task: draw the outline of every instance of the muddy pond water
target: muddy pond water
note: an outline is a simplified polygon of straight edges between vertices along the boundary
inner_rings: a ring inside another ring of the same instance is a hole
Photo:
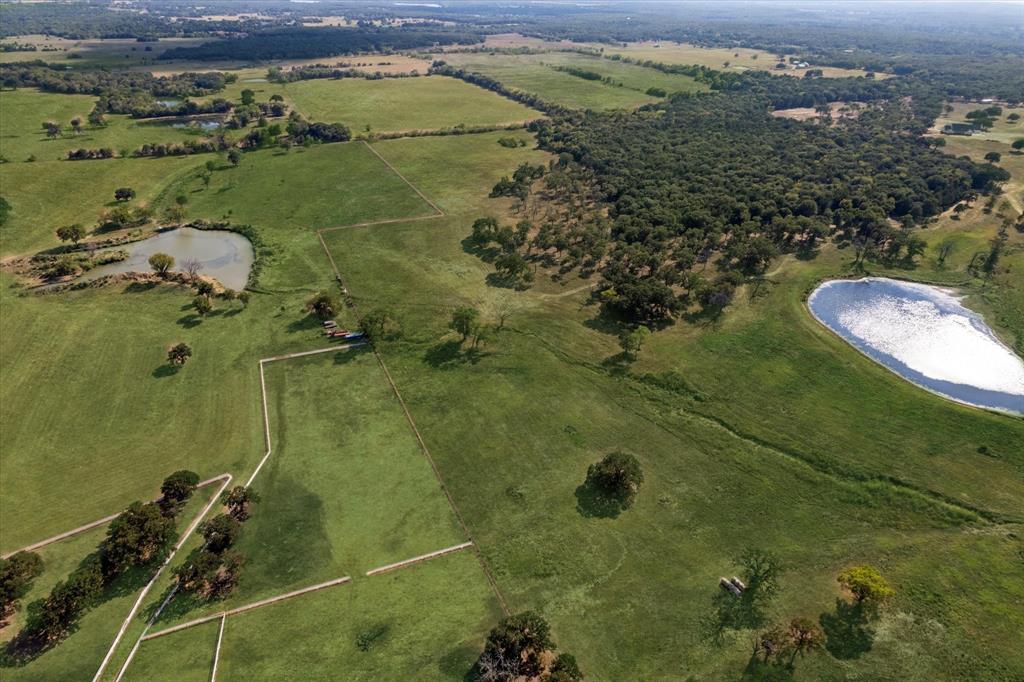
[[[998,339],[979,314],[965,307],[954,291],[937,287],[883,278],[870,277],[857,280],[834,280],[823,283],[809,296],[808,305],[814,317],[860,351],[914,384],[953,400],[976,406],[1020,414],[1024,413],[1024,361]]]
[[[108,275],[129,272],[150,272],[149,257],[156,253],[165,253],[175,257],[174,271],[183,271],[185,262],[192,259],[199,264],[199,274],[215,278],[226,287],[238,290],[245,288],[254,259],[254,250],[248,239],[238,233],[222,230],[200,230],[186,227],[164,232],[147,239],[117,247],[118,250],[127,250],[130,256],[125,260],[96,267],[80,277],[78,281],[89,281]]]

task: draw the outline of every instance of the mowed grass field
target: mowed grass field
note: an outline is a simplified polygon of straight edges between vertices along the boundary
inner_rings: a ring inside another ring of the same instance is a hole
[[[161,681],[172,682],[206,682],[210,680],[214,656],[220,625],[219,621],[213,621],[172,634],[144,642],[132,662],[123,679],[129,682],[156,682]]]
[[[650,86],[644,83],[661,80],[666,75],[654,70],[569,53],[545,53],[537,55],[518,55],[471,53],[446,53],[438,57],[454,66],[493,77],[509,87],[536,95],[547,101],[573,108],[601,110],[626,109],[659,100],[645,93]],[[554,69],[551,65],[571,65],[611,76],[624,85],[612,85],[599,81],[588,80]],[[677,76],[672,91],[692,91],[700,89],[695,81],[684,76]],[[620,73],[628,69],[628,74]]]
[[[1007,606],[1024,596],[1015,577],[1021,544],[1015,533],[1024,487],[1018,446],[1024,434],[1020,421],[957,406],[906,384],[823,331],[804,310],[801,296],[820,276],[843,273],[845,253],[833,251],[808,264],[788,261],[774,284],[709,327],[680,326],[654,336],[630,375],[614,376],[601,362],[619,351],[612,334],[602,332],[584,293],[557,299],[536,292],[492,292],[482,282],[487,268],[461,247],[474,215],[501,214],[501,205],[484,198],[491,178],[469,163],[436,178],[437,160],[457,153],[457,140],[399,140],[376,145],[383,155],[444,207],[446,186],[459,209],[445,222],[342,231],[328,235],[328,244],[360,305],[389,305],[407,328],[406,340],[386,347],[384,356],[513,609],[538,608],[552,621],[559,643],[596,679],[718,678],[761,673],[749,666],[749,630],[716,632],[717,577],[735,569],[732,558],[747,546],[778,551],[788,566],[781,594],[767,616],[772,622],[803,615],[827,624],[833,650],[796,662],[796,679],[841,678],[854,675],[927,679],[963,676],[1001,680],[1024,671],[1018,647],[1024,614]],[[588,516],[575,495],[589,464],[617,447],[639,455],[647,478],[636,507],[611,520]],[[867,641],[836,625],[836,574],[846,565],[876,563],[897,587],[897,599]],[[461,303],[486,306],[494,295],[510,295],[519,309],[476,359],[454,352],[445,325],[448,310]],[[672,369],[683,376],[676,389],[659,388],[639,375]],[[1011,523],[990,523],[969,510],[973,506]],[[998,457],[977,453],[983,443]]]
[[[311,120],[342,123],[350,127],[354,134],[448,128],[461,125],[476,126],[513,124],[537,118],[542,114],[518,103],[457,79],[439,76],[377,80],[352,79],[298,81],[279,88],[293,107]]]

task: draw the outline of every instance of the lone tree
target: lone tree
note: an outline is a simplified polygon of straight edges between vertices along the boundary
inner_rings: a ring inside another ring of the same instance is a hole
[[[240,151],[236,149],[231,149],[227,155],[228,160],[232,165],[236,167],[239,165],[242,158],[242,155]]]
[[[231,516],[226,514],[220,514],[209,520],[205,521],[199,525],[198,530],[205,540],[205,545],[208,550],[216,554],[220,554],[231,547],[235,542],[241,530],[241,523]]]
[[[1024,138],[1014,140],[1011,146],[1014,150],[1020,150],[1024,149]]]
[[[162,557],[170,547],[177,535],[173,519],[163,514],[161,508],[155,503],[134,502],[112,522],[107,532],[107,536],[100,545],[100,554],[104,574],[109,577],[115,576],[132,566],[145,564]]]
[[[636,495],[644,480],[641,466],[639,461],[634,455],[619,451],[615,451],[607,455],[600,461],[589,466],[587,474],[586,484],[618,502],[622,509],[626,509],[632,506]]]
[[[464,342],[476,332],[480,313],[477,309],[467,306],[456,308],[452,313],[449,328],[455,331],[461,335],[461,342]]]
[[[1000,162],[1001,158],[1001,153],[994,151],[985,154],[984,159],[985,160],[991,163],[996,163]]]
[[[328,293],[322,291],[318,293],[307,302],[306,309],[311,313],[322,319],[328,319],[336,315],[340,309],[340,303],[335,297]]]
[[[510,681],[519,678],[533,679],[540,676],[543,671],[543,658],[545,653],[554,649],[555,645],[550,636],[550,626],[540,615],[529,611],[504,618],[488,635],[483,652],[476,663],[473,673],[474,678],[482,682]]]
[[[61,227],[56,230],[56,234],[59,239],[64,242],[70,241],[76,245],[86,236],[86,231],[82,225],[78,224]]]
[[[52,139],[61,136],[61,129],[59,124],[54,121],[43,121],[42,126],[48,138]]]
[[[823,647],[826,639],[825,634],[815,622],[807,618],[795,618],[790,622],[788,633],[790,643],[794,651],[802,655],[806,653]]]
[[[243,522],[249,518],[252,504],[258,503],[260,499],[258,493],[246,486],[237,486],[225,492],[222,496],[221,501],[228,509],[228,514],[238,522]]]
[[[886,601],[896,593],[876,568],[868,565],[862,565],[849,568],[841,573],[837,578],[838,582],[850,591],[858,603],[880,604]]]
[[[147,260],[150,266],[159,276],[164,277],[174,265],[175,261],[173,257],[165,253],[155,253]]]
[[[184,365],[188,359],[192,356],[192,349],[185,343],[179,343],[168,350],[167,357],[168,357],[168,361],[171,365],[180,366]]]
[[[401,329],[398,323],[393,317],[389,311],[382,309],[375,309],[364,315],[360,321],[360,327],[372,342],[394,339],[401,335]]]
[[[193,298],[192,304],[198,315],[205,316],[212,312],[213,306],[210,296],[205,294],[200,294]]]
[[[752,600],[769,597],[777,591],[779,577],[783,571],[783,567],[777,556],[768,551],[755,548],[748,548],[735,560],[741,567],[741,572],[746,588],[743,593],[743,599]]]
[[[7,619],[11,613],[18,609],[18,600],[27,594],[34,579],[43,572],[43,563],[39,555],[32,552],[20,551],[6,559],[0,559],[0,626],[6,623]]]
[[[120,201],[127,201],[132,199],[136,197],[136,192],[132,188],[128,187],[122,187],[116,189],[114,193],[115,200]]]
[[[620,334],[619,341],[620,346],[627,357],[631,359],[636,359],[644,343],[651,333],[650,329],[645,326],[641,325],[636,328],[631,330],[627,330]]]
[[[73,131],[76,135],[82,133],[83,123],[81,117],[75,117],[71,119],[70,124]]]
[[[200,479],[198,474],[189,470],[179,470],[166,477],[161,486],[161,504],[167,510],[175,512],[189,499],[195,490]]]
[[[253,90],[249,89],[243,89],[240,94],[241,94],[241,103],[246,106],[255,103],[255,94]]]

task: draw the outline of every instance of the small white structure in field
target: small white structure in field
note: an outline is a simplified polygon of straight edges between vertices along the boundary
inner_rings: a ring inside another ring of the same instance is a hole
[[[728,591],[737,597],[740,597],[742,593],[742,590],[731,582],[730,580],[724,577],[720,577],[719,583],[722,588]]]
[[[733,576],[730,581],[736,587],[742,592],[746,590],[746,586],[737,576]]]

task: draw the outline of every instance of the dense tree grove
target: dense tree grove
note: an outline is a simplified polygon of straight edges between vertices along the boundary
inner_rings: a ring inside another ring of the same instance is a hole
[[[202,73],[183,73],[170,76],[158,77],[149,72],[115,71],[100,69],[78,70],[67,71],[62,64],[51,64],[41,61],[0,64],[0,80],[24,87],[37,87],[47,92],[96,95],[100,98],[96,108],[102,112],[131,114],[158,108],[167,112],[171,107],[156,104],[156,98],[176,99],[192,96],[206,96],[221,91],[230,78],[224,74],[216,72]],[[201,109],[205,106],[198,103],[183,103],[179,106]]]
[[[578,114],[535,123],[541,145],[586,169],[600,198],[609,205],[610,224],[605,227],[598,220],[582,221],[576,232],[583,235],[599,227],[610,241],[607,253],[593,252],[606,282],[602,299],[609,308],[637,321],[656,324],[674,316],[695,301],[712,312],[728,303],[736,285],[746,276],[760,274],[780,251],[812,252],[827,235],[853,243],[870,257],[909,261],[924,249],[912,228],[962,200],[990,190],[1009,176],[1002,168],[945,155],[920,135],[927,115],[922,102],[913,107],[887,87],[877,87],[864,79],[802,80],[764,77],[749,78],[742,89],[694,97],[679,97],[637,113]],[[858,97],[866,99],[858,117],[829,124],[799,122],[770,116],[771,107],[812,104]],[[715,256],[719,276],[709,281],[693,272],[694,265]]]
[[[468,44],[479,42],[482,37],[478,34],[445,30],[410,28],[365,28],[358,30],[332,27],[324,28],[293,28],[289,27],[266,30],[230,40],[205,43],[199,46],[174,48],[162,54],[161,58],[170,59],[209,61],[240,59],[252,60],[309,59],[327,56],[412,49],[437,45]]]

